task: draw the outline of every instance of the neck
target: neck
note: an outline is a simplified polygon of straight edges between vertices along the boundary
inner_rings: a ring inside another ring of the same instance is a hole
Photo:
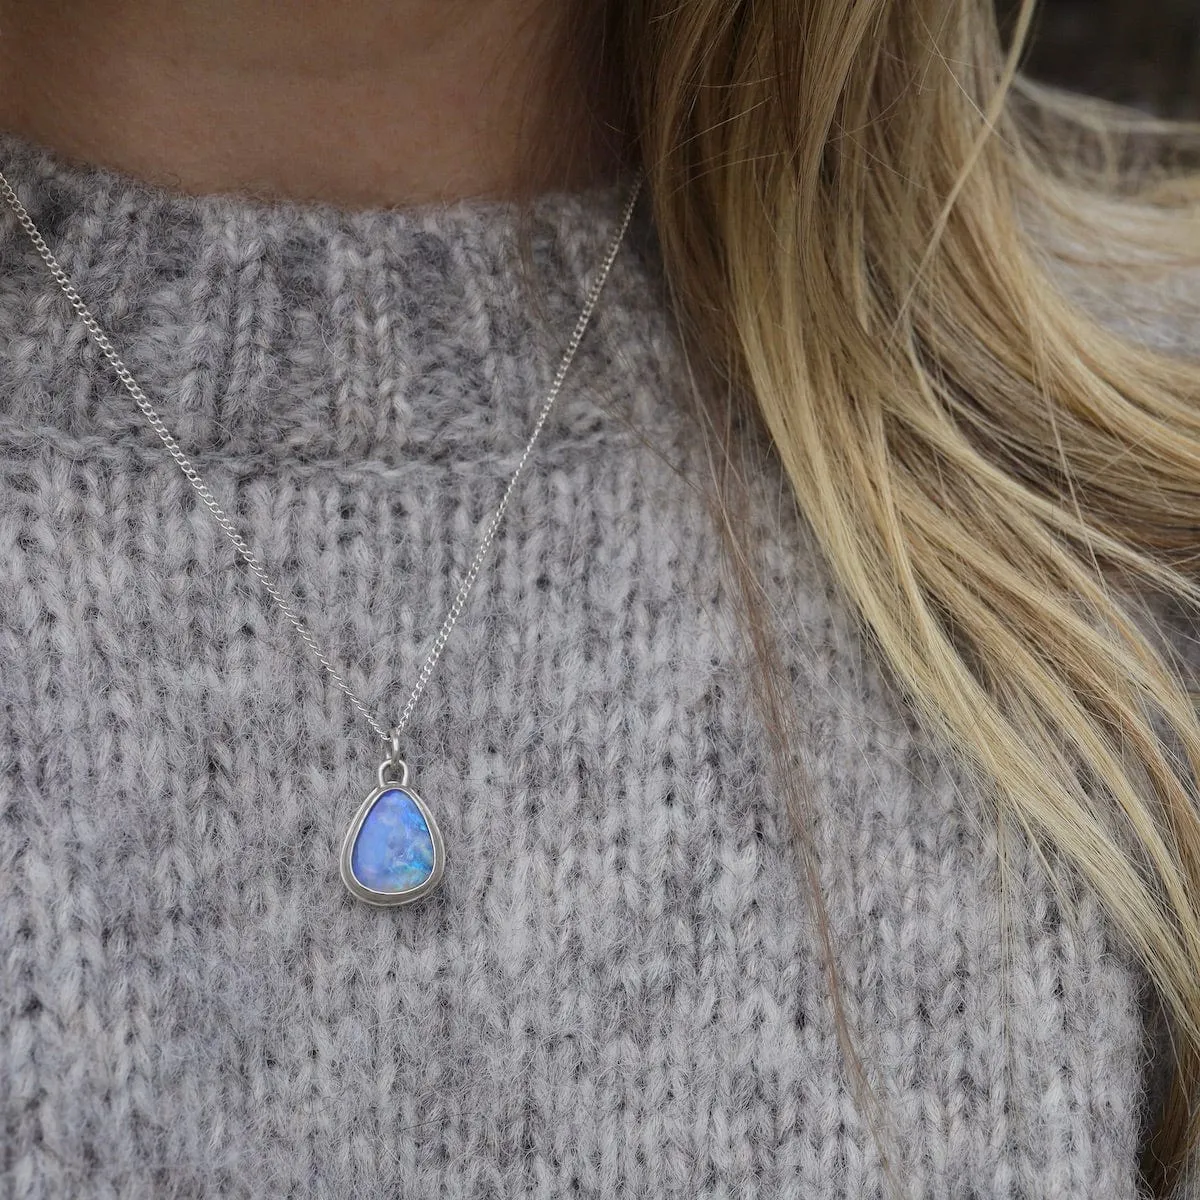
[[[618,169],[620,149],[600,81],[582,82],[582,71],[565,70],[571,5],[564,0],[342,0],[290,5],[261,0],[0,0],[0,127],[75,157],[190,193],[229,192],[357,207],[377,207],[476,197],[510,198],[549,189],[583,186],[609,178]]]

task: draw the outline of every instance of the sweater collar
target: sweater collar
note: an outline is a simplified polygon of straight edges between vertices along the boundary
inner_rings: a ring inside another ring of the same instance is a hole
[[[459,426],[496,447],[508,447],[536,413],[628,196],[629,181],[537,196],[528,207],[480,199],[361,212],[224,195],[193,196],[150,185],[105,168],[74,162],[13,135],[0,135],[0,164],[50,246],[138,379],[182,443],[195,449],[393,458],[422,446],[427,452]],[[10,214],[0,222],[0,329],[13,335],[18,352],[1,356],[13,416],[24,407],[55,426],[118,438],[145,437],[144,420],[129,403]],[[659,302],[656,248],[643,203],[612,273],[588,340],[571,372],[584,384],[611,353],[603,343],[646,340],[646,320]]]

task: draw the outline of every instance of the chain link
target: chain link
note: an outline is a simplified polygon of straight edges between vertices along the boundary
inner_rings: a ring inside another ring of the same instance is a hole
[[[530,436],[427,657],[396,725],[385,730],[333,665],[289,602],[285,599],[243,537],[239,533],[146,396],[49,247],[5,175],[0,170],[0,192],[71,305],[119,379],[182,472],[242,558],[331,678],[378,735],[395,749],[457,621],[508,506],[511,495],[554,404],[585,333],[629,225],[643,181],[640,175],[634,182],[617,229],[610,242],[596,278],[591,285],[569,341]]]

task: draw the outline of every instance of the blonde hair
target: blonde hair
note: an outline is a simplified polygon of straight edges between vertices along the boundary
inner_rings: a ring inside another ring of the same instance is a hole
[[[1200,827],[1194,782],[1200,762],[1198,713],[1145,596],[1199,604],[1194,541],[1200,518],[1200,365],[1115,334],[1066,296],[1055,269],[1097,247],[1109,279],[1200,261],[1200,184],[1182,159],[1169,168],[1153,154],[1159,133],[1188,133],[1034,86],[1016,73],[1034,4],[1025,0],[1007,51],[988,0],[592,0],[585,25],[626,102],[634,152],[646,172],[669,286],[700,386],[698,415],[717,440],[717,513],[742,588],[771,744],[784,774],[819,916],[840,1035],[864,1099],[871,1100],[838,997],[837,970],[804,819],[805,793],[790,753],[789,684],[779,673],[739,514],[732,430],[742,409],[768,437],[839,586],[919,716],[978,773],[1004,822],[1027,835],[1066,899],[1055,862],[1095,889],[1163,1000],[1176,1057],[1170,1091],[1142,1168],[1156,1194],[1167,1196],[1199,1131],[1190,1105],[1200,1078]]]

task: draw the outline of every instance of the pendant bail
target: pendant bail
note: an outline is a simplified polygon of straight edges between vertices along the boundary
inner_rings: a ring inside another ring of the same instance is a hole
[[[379,765],[377,776],[380,788],[393,784],[402,788],[407,785],[409,773],[407,764],[402,756],[400,740],[401,728],[397,726],[389,730],[390,751]],[[399,771],[399,777],[395,778],[393,773]]]
[[[391,745],[390,758],[395,761],[402,760],[400,739],[402,731],[402,726],[394,726],[389,730],[388,737]]]

